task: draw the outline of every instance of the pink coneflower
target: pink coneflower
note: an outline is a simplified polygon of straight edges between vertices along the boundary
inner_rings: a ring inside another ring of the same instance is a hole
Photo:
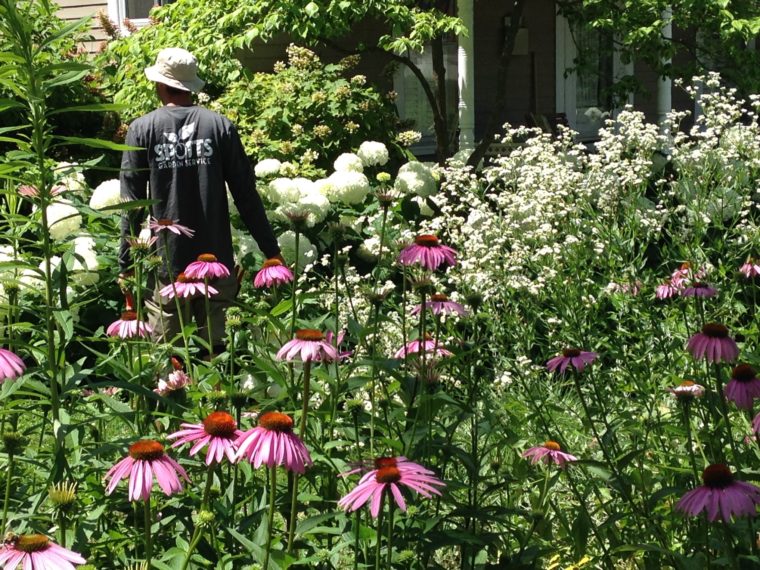
[[[561,451],[561,447],[559,443],[550,440],[545,442],[542,446],[533,447],[525,451],[521,457],[530,458],[531,464],[535,464],[540,461],[546,464],[553,463],[562,467],[567,463],[577,461],[577,457]]]
[[[189,278],[185,273],[180,273],[174,283],[164,286],[159,292],[161,296],[170,299],[174,298],[176,292],[176,297],[185,298],[197,296],[212,296],[216,295],[220,292],[210,285],[207,286],[203,280],[193,279]]]
[[[695,359],[705,358],[709,362],[734,361],[738,357],[739,351],[735,341],[729,335],[728,328],[721,324],[715,323],[707,323],[702,327],[701,331],[690,338],[687,344],[687,349]]]
[[[34,186],[28,185],[23,185],[18,188],[18,193],[22,196],[28,198],[39,198],[39,193],[38,189]],[[56,196],[67,190],[66,187],[62,185],[53,185],[50,190],[50,196]]]
[[[198,256],[197,260],[188,265],[184,272],[188,279],[209,279],[224,278],[230,275],[229,269],[223,264],[218,261],[215,255],[209,253],[205,253]]]
[[[659,299],[665,299],[670,298],[680,293],[682,288],[674,285],[669,281],[668,281],[656,287],[656,297]]]
[[[184,389],[193,382],[191,379],[183,370],[175,370],[167,376],[166,380],[162,379],[159,380],[154,392],[162,396],[166,396],[173,392]]]
[[[440,495],[441,493],[436,487],[442,487],[446,485],[436,477],[433,472],[418,464],[408,461],[400,462],[395,458],[378,458],[375,463],[375,468],[364,475],[355,488],[340,500],[338,506],[350,512],[355,511],[371,500],[370,512],[376,519],[379,513],[385,493],[388,487],[396,503],[402,511],[406,511],[406,504],[399,485],[403,485],[431,499],[432,494]]]
[[[418,339],[409,342],[404,346],[397,350],[393,357],[396,359],[402,359],[406,356],[423,352],[427,354],[432,354],[439,357],[446,357],[453,356],[453,353],[443,347],[428,335],[427,334],[423,342]]]
[[[325,341],[329,344],[336,347],[338,359],[342,361],[348,358],[353,355],[354,351],[352,350],[347,350],[341,351],[340,347],[344,340],[346,335],[345,331],[341,331],[336,338],[333,331],[327,331],[325,337]]]
[[[576,370],[580,372],[584,369],[586,365],[593,363],[597,359],[598,354],[594,352],[585,351],[575,348],[565,348],[561,354],[547,361],[546,366],[550,372],[555,372],[564,373],[570,364]]]
[[[26,367],[22,359],[10,350],[0,348],[0,383],[17,378],[25,371]]]
[[[456,265],[456,251],[448,246],[441,245],[438,239],[435,235],[421,235],[415,238],[414,243],[408,246],[402,250],[398,258],[399,263],[403,265],[409,265],[420,264],[423,268],[434,271],[444,264],[451,266]]]
[[[241,436],[243,432],[237,429],[237,424],[231,415],[222,411],[217,411],[208,415],[201,424],[182,423],[180,427],[185,428],[167,436],[168,439],[177,439],[171,447],[177,447],[187,443],[194,443],[189,453],[192,457],[207,444],[206,465],[210,465],[213,461],[220,462],[225,455],[230,462],[234,462],[236,450],[235,440]]]
[[[174,460],[165,454],[163,445],[157,441],[145,439],[136,442],[131,445],[127,456],[116,464],[106,473],[105,478],[111,480],[106,489],[106,494],[110,495],[122,479],[129,478],[129,500],[133,501],[142,500],[148,500],[153,486],[153,476],[165,495],[169,496],[182,490],[182,479],[189,483],[189,479],[184,469]]]
[[[135,250],[144,251],[148,250],[156,243],[158,239],[158,235],[151,235],[147,237],[143,237],[139,236],[131,236],[126,238],[126,241],[131,249]]]
[[[748,278],[752,278],[760,276],[760,260],[750,257],[740,268],[739,270],[744,276]]]
[[[451,315],[455,314],[461,316],[466,316],[468,313],[464,306],[459,303],[452,301],[444,294],[433,294],[426,303],[426,308],[430,309],[435,315],[443,314],[447,315]],[[419,315],[422,309],[422,305],[418,303],[412,310],[412,315]]]
[[[75,570],[75,565],[86,564],[86,560],[79,554],[58,545],[42,534],[28,534],[26,535],[11,535],[7,537],[0,548],[0,566],[6,570],[14,570],[18,568],[25,570]]]
[[[346,477],[353,474],[360,473],[366,473],[372,470],[377,469],[383,466],[395,466],[400,469],[404,469],[408,468],[413,470],[421,467],[417,464],[410,461],[404,456],[399,456],[392,458],[377,458],[373,460],[369,459],[351,463],[352,467],[349,471],[343,472],[338,474],[339,477]]]
[[[722,464],[714,464],[707,467],[703,472],[703,485],[686,493],[676,504],[675,509],[692,516],[699,516],[704,510],[709,521],[721,520],[729,523],[733,517],[739,517],[743,516],[752,517],[756,516],[756,506],[760,501],[760,488],[754,485],[736,480],[729,468]]]
[[[751,409],[753,404],[753,398],[760,398],[760,381],[757,377],[755,369],[751,366],[747,364],[739,364],[733,369],[730,381],[725,386],[724,391],[726,398],[734,402],[738,408],[745,409]]]
[[[683,380],[677,387],[668,388],[668,391],[676,397],[680,401],[691,401],[692,399],[702,397],[705,392],[705,388],[701,385],[697,384],[690,380]]]
[[[121,338],[147,337],[153,332],[151,327],[147,322],[138,320],[136,311],[131,310],[127,310],[121,313],[121,318],[114,322],[107,328],[106,333],[110,336],[117,336]]]
[[[157,233],[166,230],[178,235],[183,235],[190,238],[194,237],[195,230],[183,225],[179,224],[177,220],[173,220],[166,218],[155,219],[157,218],[151,218],[148,228]]]
[[[699,297],[706,298],[715,296],[717,293],[717,289],[712,287],[705,283],[701,282],[697,282],[690,286],[691,287],[686,287],[681,293],[682,296],[687,297]]]
[[[294,277],[292,271],[277,258],[271,258],[264,261],[263,265],[254,278],[254,286],[258,288],[263,288],[286,284],[292,282]]]
[[[338,358],[338,353],[334,346],[325,340],[324,334],[320,331],[313,329],[301,329],[296,331],[295,338],[285,344],[276,354],[276,358],[280,360],[291,360],[298,359],[302,361],[332,361]]]
[[[238,448],[236,458],[240,459],[246,457],[255,468],[259,468],[262,464],[268,467],[283,466],[287,469],[303,475],[306,467],[313,464],[308,450],[300,438],[292,433],[293,421],[288,415],[277,412],[267,412],[258,417],[258,426],[240,435],[235,442]]]

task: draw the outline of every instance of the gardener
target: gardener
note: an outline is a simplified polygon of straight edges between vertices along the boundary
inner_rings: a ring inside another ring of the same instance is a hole
[[[145,70],[146,77],[155,83],[157,94],[163,106],[135,120],[128,129],[126,144],[140,149],[123,152],[121,169],[121,197],[126,200],[139,200],[149,198],[156,201],[151,207],[151,227],[158,238],[157,247],[164,260],[156,290],[156,302],[164,314],[155,311],[150,320],[156,335],[166,341],[172,341],[181,330],[175,301],[158,293],[162,288],[178,280],[189,264],[198,260],[219,261],[217,273],[226,274],[207,283],[219,292],[209,299],[212,351],[217,354],[223,346],[224,312],[236,295],[238,287],[234,266],[226,183],[243,221],[266,257],[279,257],[280,251],[255,185],[251,167],[235,127],[227,118],[193,103],[192,93],[200,91],[204,84],[197,74],[197,61],[190,52],[179,48],[166,48],[159,53],[155,64]],[[138,235],[145,211],[130,212],[122,221],[122,241],[119,259],[122,275],[131,269],[130,238]],[[183,313],[194,315],[201,338],[207,339],[206,298],[197,295],[186,302]]]

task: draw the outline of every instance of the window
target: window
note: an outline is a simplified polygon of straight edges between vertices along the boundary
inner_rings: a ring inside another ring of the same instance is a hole
[[[587,25],[570,25],[565,18],[558,16],[557,22],[556,61],[556,100],[557,112],[564,113],[571,127],[578,132],[581,140],[593,140],[597,135],[605,120],[616,113],[611,89],[615,80],[632,72],[632,65],[623,65],[613,47],[613,37]]]
[[[396,103],[401,120],[412,125],[409,128],[422,132],[422,140],[410,148],[415,155],[430,155],[435,153],[436,147],[436,140],[433,119],[433,113],[427,98],[419,81],[407,66],[400,65],[394,76],[394,89],[398,95]],[[457,115],[458,98],[457,77],[457,44],[455,39],[446,39],[443,45],[446,74],[446,97],[448,122],[452,135],[455,130]],[[435,86],[430,51],[427,49],[421,53],[412,52],[408,55],[415,65],[419,67],[435,92]]]
[[[120,28],[124,31],[123,21],[128,19],[138,27],[147,26],[150,11],[154,6],[166,4],[174,0],[108,0],[108,15],[110,19],[118,24]]]

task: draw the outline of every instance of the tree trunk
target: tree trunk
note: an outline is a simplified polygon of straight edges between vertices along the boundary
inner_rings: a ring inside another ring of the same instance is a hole
[[[436,92],[436,103],[437,109],[434,109],[434,122],[436,137],[436,158],[441,165],[449,155],[449,143],[450,139],[447,112],[446,74],[443,45],[443,38],[439,36],[433,39],[431,43],[432,63]]]
[[[522,16],[527,0],[512,0],[512,4],[510,25],[505,34],[497,70],[497,79],[494,99],[482,139],[469,158],[467,164],[471,166],[477,166],[484,156],[489,146],[493,141],[496,133],[500,127],[500,116],[506,101],[507,77],[509,66],[514,49],[517,34],[522,20]]]

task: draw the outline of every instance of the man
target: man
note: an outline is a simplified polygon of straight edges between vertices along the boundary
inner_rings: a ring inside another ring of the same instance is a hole
[[[244,222],[266,257],[279,257],[280,251],[255,186],[251,167],[234,125],[225,117],[193,104],[192,93],[200,91],[205,83],[197,76],[197,61],[191,53],[181,48],[166,48],[159,53],[155,64],[145,70],[146,77],[155,83],[157,94],[164,106],[134,121],[128,129],[126,144],[141,150],[124,151],[121,168],[121,197],[126,200],[152,199],[156,201],[151,207],[152,227],[158,238],[157,250],[165,258],[159,277],[163,285],[172,284],[190,263],[213,256],[229,271],[229,276],[217,279],[210,283],[219,293],[210,297],[211,348],[215,354],[223,347],[224,311],[237,294],[226,187],[226,183]],[[151,323],[157,335],[170,342],[181,331],[175,301],[159,295],[161,284],[156,285],[156,300],[165,314],[151,315]],[[126,215],[122,222],[122,240],[119,259],[122,274],[132,269],[129,238],[139,233],[142,212]],[[187,312],[195,317],[201,338],[208,339],[206,301],[202,295],[187,302]]]

